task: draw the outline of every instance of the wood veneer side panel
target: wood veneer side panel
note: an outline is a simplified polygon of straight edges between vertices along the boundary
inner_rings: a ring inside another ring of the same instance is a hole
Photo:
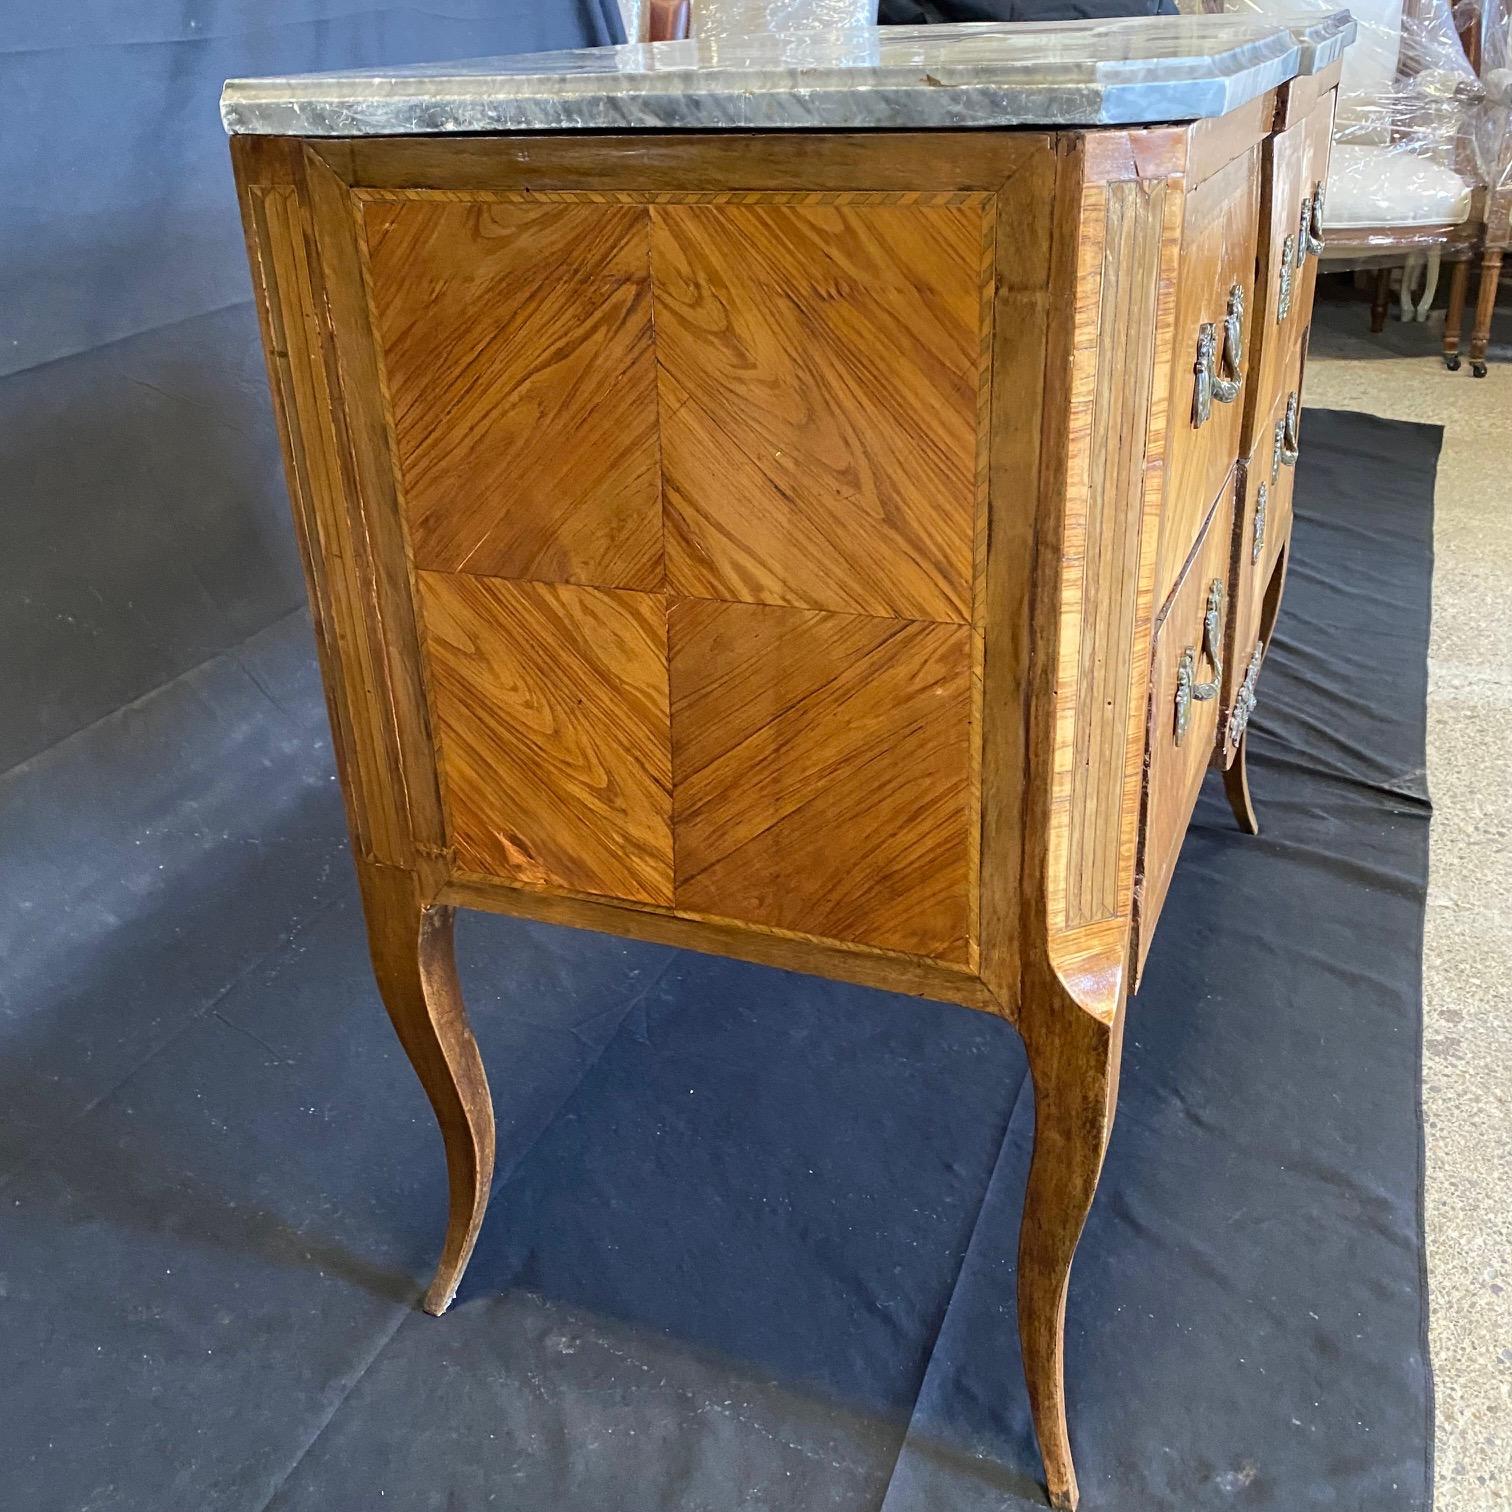
[[[1162,499],[1165,409],[1155,385],[1170,382],[1170,331],[1183,181],[1179,175],[1102,181],[1069,168],[1062,188],[1073,209],[1058,250],[1075,261],[1062,275],[1072,312],[1069,330],[1047,341],[1051,391],[1067,420],[1063,459],[1043,467],[1034,618],[1035,639],[1030,790],[1025,831],[1039,843],[1024,856],[1026,927],[1077,1001],[1111,1022],[1122,999],[1137,820],[1153,575],[1154,534]],[[1056,370],[1068,345],[1067,371],[1057,379]]]
[[[1160,234],[1151,385],[1137,578],[1137,597],[1130,656],[1129,718],[1124,749],[1124,799],[1120,813],[1118,916],[1131,919],[1140,835],[1140,812],[1146,745],[1146,721],[1155,619],[1161,608],[1157,587],[1158,547],[1169,479],[1167,460],[1171,428],[1183,417],[1172,415],[1169,400],[1173,367],[1178,359],[1175,317],[1187,180],[1174,178],[1168,182]]]
[[[732,192],[764,190],[804,193],[835,190],[938,193],[942,190],[995,191],[1008,173],[1045,150],[1051,138],[1043,132],[966,131],[954,132],[716,133],[528,134],[462,138],[329,139],[310,143],[308,150],[339,166],[340,174],[356,187],[442,191],[651,191],[706,192],[721,200]]]
[[[431,726],[423,687],[413,579],[396,486],[397,473],[384,384],[372,328],[363,258],[363,232],[349,187],[327,163],[306,150],[302,155],[305,186],[329,332],[325,350],[330,385],[340,398],[339,423],[344,432],[344,472],[351,529],[361,552],[364,575],[363,606],[375,664],[375,688],[389,771],[415,853],[443,865],[446,840]]]
[[[1020,981],[1013,992],[1021,1019],[1030,1014],[1036,1000],[1053,991],[1054,974],[1050,959],[1051,920],[1062,917],[1065,887],[1051,878],[1064,864],[1064,837],[1053,837],[1058,759],[1058,651],[1062,628],[1062,556],[1068,499],[1085,476],[1085,461],[1070,447],[1074,413],[1082,382],[1075,365],[1076,345],[1081,325],[1079,291],[1083,256],[1080,231],[1087,180],[1087,133],[1067,133],[1057,139],[1053,237],[1044,335],[1039,464],[1030,541],[1027,676],[1024,702],[1025,751],[1019,876],[1014,900],[1018,909]]]
[[[983,979],[1006,1012],[1017,1013],[1020,983],[1020,885],[1023,864],[1031,642],[1030,626],[1037,504],[1031,481],[1060,457],[1063,414],[1046,401],[1052,373],[1061,367],[1046,356],[1052,336],[1052,262],[1059,225],[1069,212],[1058,187],[1065,177],[1065,143],[1045,141],[1043,150],[1006,181],[997,195],[993,241],[994,276],[990,285],[991,376],[979,395],[985,410],[981,433],[987,443],[985,493],[979,511],[978,579],[974,599],[978,695],[973,703],[979,736],[980,963]]]
[[[392,752],[381,713],[377,654],[365,605],[366,575],[363,546],[351,514],[341,458],[342,435],[324,354],[326,341],[318,279],[309,254],[308,210],[299,190],[298,143],[234,138],[231,145],[270,380],[332,730],[333,746],[355,849],[365,858],[395,865],[410,865],[413,855],[406,816],[390,778]]]
[[[971,969],[933,960],[691,913],[626,902],[606,902],[559,891],[513,888],[491,879],[456,874],[440,889],[439,902],[685,948],[1002,1014],[1004,1010]]]

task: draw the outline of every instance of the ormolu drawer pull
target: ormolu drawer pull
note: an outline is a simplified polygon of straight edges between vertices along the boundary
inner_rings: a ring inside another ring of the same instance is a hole
[[[1268,508],[1268,486],[1263,480],[1258,487],[1254,519],[1251,557],[1252,563],[1259,562],[1265,540]]]
[[[1296,254],[1296,237],[1289,234],[1284,239],[1279,270],[1279,290],[1277,303],[1276,318],[1278,323],[1285,321],[1291,311],[1292,295],[1293,262]]]
[[[1192,417],[1194,427],[1200,427],[1211,416],[1212,399],[1231,404],[1238,396],[1242,378],[1244,295],[1242,286],[1236,283],[1230,290],[1228,308],[1223,325],[1222,352],[1218,353],[1215,329],[1212,323],[1204,323],[1199,327],[1194,372],[1196,376]]]
[[[1189,725],[1191,704],[1195,701],[1208,701],[1218,697],[1222,678],[1221,649],[1222,617],[1224,592],[1222,580],[1215,578],[1210,585],[1204,620],[1203,648],[1213,669],[1212,680],[1200,682],[1195,677],[1197,652],[1195,647],[1188,647],[1183,651],[1177,670],[1174,739],[1178,746],[1182,743]]]
[[[1315,257],[1321,257],[1324,250],[1323,207],[1324,184],[1321,180],[1316,183],[1311,197],[1304,201],[1300,255],[1310,253]]]
[[[1257,642],[1244,678],[1236,696],[1228,727],[1228,738],[1231,745],[1237,744],[1247,727],[1256,705],[1256,695],[1255,688],[1264,652],[1264,642]]]
[[[1299,403],[1297,391],[1293,391],[1289,395],[1285,417],[1275,424],[1271,479],[1272,483],[1278,480],[1281,465],[1295,466],[1299,454],[1298,421]]]
[[[1283,443],[1281,459],[1286,466],[1294,466],[1298,459],[1300,443],[1298,434],[1299,418],[1299,394],[1293,390],[1289,395],[1283,425]]]

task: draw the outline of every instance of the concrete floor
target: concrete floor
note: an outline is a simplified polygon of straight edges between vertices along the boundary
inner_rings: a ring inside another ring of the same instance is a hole
[[[1319,304],[1307,377],[1307,403],[1444,425],[1435,509],[1435,563],[1428,719],[1428,777],[1434,808],[1425,948],[1425,1031],[1426,1209],[1432,1352],[1437,1401],[1437,1512],[1512,1512],[1512,821],[1506,800],[1512,766],[1512,347],[1494,346],[1488,378],[1446,372],[1436,354],[1442,325],[1390,326],[1383,337],[1371,337],[1363,305]]]

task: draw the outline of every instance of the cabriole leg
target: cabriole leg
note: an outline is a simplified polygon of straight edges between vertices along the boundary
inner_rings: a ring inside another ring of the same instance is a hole
[[[1440,247],[1434,246],[1427,251],[1425,282],[1423,293],[1417,304],[1415,316],[1417,323],[1426,322],[1436,293],[1440,275],[1442,252]]]
[[[1113,1120],[1122,1032],[1122,1010],[1109,1025],[1054,989],[1054,1002],[1025,1006],[1023,1029],[1035,1095],[1035,1137],[1020,1237],[1018,1272],[1019,1329],[1029,1397],[1052,1506],[1068,1511],[1076,1507],[1079,1493],[1068,1435],[1064,1373],[1064,1323],[1071,1264],[1096,1188]]]
[[[407,870],[358,862],[374,972],[387,1012],[435,1113],[443,1137],[449,1180],[449,1219],[439,1266],[423,1301],[424,1310],[438,1316],[451,1304],[475,1244],[488,1201],[494,1161],[495,1133],[491,1098],[482,1062],[467,1019],[455,969],[452,908],[424,906],[417,877]]]
[[[1423,262],[1422,253],[1414,251],[1408,254],[1403,267],[1399,292],[1400,304],[1400,318],[1404,323],[1413,320],[1415,311],[1414,286],[1416,282],[1417,273]]]
[[[1259,835],[1260,828],[1250,792],[1247,769],[1247,748],[1248,730],[1241,735],[1232,763],[1222,772],[1225,792],[1236,820],[1240,828],[1250,835]]]

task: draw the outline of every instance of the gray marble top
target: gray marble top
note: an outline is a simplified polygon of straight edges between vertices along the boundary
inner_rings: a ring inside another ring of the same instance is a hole
[[[630,45],[421,66],[227,82],[220,107],[228,132],[319,137],[580,129],[675,130],[1119,125],[1182,121],[1221,115],[1294,76],[1324,67],[1340,54],[1355,32],[1347,11],[1290,18],[1238,13],[1083,22],[892,27]]]

